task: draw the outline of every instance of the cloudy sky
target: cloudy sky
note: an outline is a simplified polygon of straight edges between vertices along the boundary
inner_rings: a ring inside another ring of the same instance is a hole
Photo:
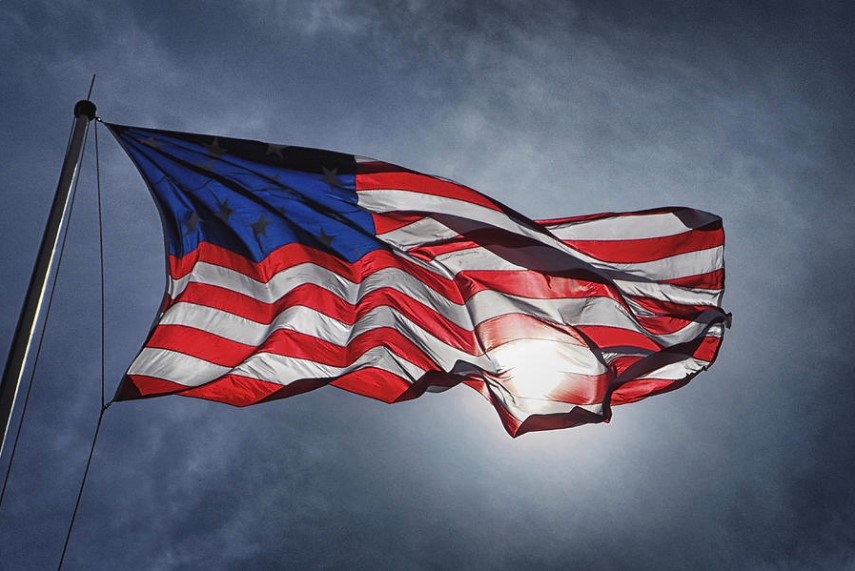
[[[727,280],[725,303],[735,320],[713,368],[682,390],[616,409],[612,423],[509,438],[489,404],[465,386],[392,407],[331,388],[246,409],[176,397],[119,403],[108,409],[64,569],[502,568],[839,570],[855,568],[855,393],[851,287],[855,254],[855,128],[855,11],[845,2],[704,3],[700,2],[377,2],[313,1],[175,2],[0,0],[0,197],[0,356],[7,352],[56,183],[76,100],[85,97],[92,73],[98,74],[93,100],[105,121],[319,147],[370,156],[463,182],[534,218],[681,205],[715,212],[725,219]],[[58,562],[99,409],[99,296],[94,140],[90,139],[53,307],[5,500],[0,508],[0,568],[53,570]],[[106,234],[107,390],[110,394],[149,330],[164,288],[163,247],[156,210],[131,163],[103,128],[99,132]]]

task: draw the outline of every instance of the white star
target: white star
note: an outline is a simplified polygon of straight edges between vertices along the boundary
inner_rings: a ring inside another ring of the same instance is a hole
[[[214,137],[212,142],[206,146],[210,155],[218,159],[222,157],[226,153],[225,149],[219,146],[217,137]]]
[[[254,223],[250,225],[257,239],[260,236],[266,236],[266,229],[271,223],[265,219],[263,213],[261,213],[259,219]]]
[[[275,155],[284,160],[284,155],[283,157],[282,151],[285,147],[285,145],[281,145],[268,143],[267,146],[266,155]]]
[[[332,187],[335,187],[339,186],[340,182],[338,179],[337,168],[332,169],[328,169],[322,166],[323,174],[322,180],[328,184]]]
[[[154,148],[158,148],[164,144],[160,141],[150,136],[148,138],[140,142],[145,145]]]
[[[334,238],[326,233],[322,227],[319,234],[318,239],[322,244],[328,248],[331,247],[331,244]]]

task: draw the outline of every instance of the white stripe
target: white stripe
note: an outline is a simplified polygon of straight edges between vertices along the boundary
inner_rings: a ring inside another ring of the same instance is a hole
[[[226,339],[251,346],[261,346],[277,329],[299,332],[344,347],[354,338],[368,331],[382,327],[389,327],[397,330],[416,345],[443,370],[450,371],[458,360],[468,362],[480,368],[489,370],[493,368],[491,362],[482,355],[474,355],[448,345],[389,306],[380,306],[366,313],[351,326],[305,306],[291,306],[281,313],[268,325],[255,322],[221,310],[189,303],[177,303],[170,307],[160,320],[160,324],[184,326],[202,330]],[[477,346],[473,338],[472,345]]]
[[[557,323],[575,326],[606,326],[620,328],[640,333],[665,347],[693,340],[709,326],[705,322],[691,322],[679,330],[668,334],[655,335],[645,329],[617,302],[611,298],[601,297],[545,299],[532,299],[513,296],[486,289],[474,295],[467,304],[476,325],[500,315],[515,314],[526,314]],[[710,312],[718,313],[717,309],[711,308]]]
[[[198,358],[166,349],[144,348],[129,369],[128,375],[145,375],[163,379],[190,387],[200,386],[230,373],[254,379],[285,385],[301,379],[335,377],[367,367],[375,367],[395,374],[411,381],[415,381],[423,375],[425,371],[408,362],[399,359],[385,347],[375,347],[363,354],[347,367],[337,367],[299,358],[282,356],[266,353],[255,353],[243,363],[233,369],[219,366]]]
[[[228,373],[231,369],[188,355],[168,350],[144,347],[128,369],[128,375],[144,375],[167,380],[187,386],[199,386]]]
[[[485,376],[484,381],[489,391],[511,415],[521,421],[534,414],[557,414],[568,413],[578,406],[595,414],[602,416],[603,412],[603,403],[597,403],[586,405],[580,405],[549,400],[523,397],[509,392],[501,383]]]
[[[516,222],[503,212],[495,210],[463,200],[399,190],[382,189],[358,191],[358,206],[373,212],[407,211],[426,212],[465,219],[469,223],[483,223],[493,227],[504,229],[540,242],[558,250],[578,257],[583,255],[547,233],[539,232]]]
[[[346,367],[338,367],[300,358],[289,357],[267,353],[256,353],[233,370],[236,374],[282,384],[288,384],[297,380],[309,378],[337,377],[353,371],[369,367],[373,367],[388,371],[414,383],[426,372],[409,362],[399,358],[386,347],[379,346],[366,351]]]
[[[323,267],[309,263],[299,264],[278,272],[266,283],[258,281],[232,269],[197,261],[190,273],[177,280],[169,280],[169,295],[176,300],[191,281],[202,284],[211,285],[231,290],[268,304],[276,302],[300,285],[311,284],[324,288],[354,306],[365,296],[379,289],[391,287],[415,300],[419,301],[432,308],[459,326],[470,328],[470,321],[465,307],[452,301],[430,288],[417,278],[400,268],[384,268],[366,276],[361,283],[355,283]]]
[[[723,268],[723,246],[693,251],[647,262],[630,263],[598,262],[596,265],[604,269],[619,271],[652,280],[669,280],[708,273]]]
[[[381,240],[403,250],[408,250],[414,247],[454,238],[459,234],[431,217],[424,217],[414,222],[388,232],[376,235]]]
[[[692,357],[687,357],[686,359],[670,364],[636,378],[639,379],[651,379],[680,380],[691,374],[697,373],[709,367],[710,363],[704,360]]]
[[[625,240],[655,238],[675,235],[686,232],[692,229],[673,213],[666,213],[641,214],[626,213],[600,219],[565,223],[548,226],[549,230],[562,240]],[[718,220],[717,216],[699,211],[691,211],[692,216],[703,222],[711,222]]]
[[[586,261],[609,275],[632,275],[648,280],[669,280],[708,273],[723,267],[723,246],[689,252],[648,262],[630,263],[605,262],[574,251],[570,255],[577,259]],[[463,271],[494,270],[517,270],[526,269],[482,247],[474,247],[441,254],[435,257],[434,261],[450,269],[455,273]],[[568,269],[578,268],[579,264],[573,264],[573,260],[568,259]]]
[[[722,290],[695,289],[652,281],[632,281],[614,277],[610,280],[622,293],[689,305],[718,305]],[[440,255],[433,260],[455,274],[470,271],[515,271],[526,270],[526,268],[511,262],[492,252],[483,248],[470,248]],[[687,276],[707,272],[697,272],[705,257],[710,264],[721,264],[723,253],[721,248],[700,251],[698,258],[689,257],[682,260],[686,271],[695,271]],[[673,266],[669,273],[677,273]],[[642,266],[644,271],[650,271],[650,268]],[[659,277],[658,279],[675,279]]]
[[[616,279],[611,282],[625,295],[631,295],[683,305],[704,305],[712,307],[718,307],[723,293],[721,290],[690,288],[664,283],[639,282]]]

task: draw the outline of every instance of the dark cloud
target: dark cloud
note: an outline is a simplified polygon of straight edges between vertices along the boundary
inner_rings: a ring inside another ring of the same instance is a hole
[[[8,347],[58,173],[74,102],[85,94],[91,72],[99,73],[94,100],[107,121],[323,147],[373,156],[463,181],[534,217],[684,204],[722,214],[727,234],[728,291],[724,301],[735,317],[716,366],[679,391],[616,410],[613,423],[509,439],[487,403],[463,387],[392,407],[330,389],[243,410],[176,397],[116,404],[108,411],[66,565],[66,569],[341,568],[841,569],[855,564],[855,520],[852,357],[853,201],[853,11],[848,3],[545,2],[534,6],[517,2],[238,2],[212,6],[196,3],[54,2],[0,2],[0,84],[3,175],[0,347]],[[97,415],[99,328],[94,167],[89,152],[20,449],[0,517],[0,568],[55,568]],[[156,212],[131,164],[103,130],[99,131],[106,205],[108,393],[143,340],[162,294],[163,253]]]

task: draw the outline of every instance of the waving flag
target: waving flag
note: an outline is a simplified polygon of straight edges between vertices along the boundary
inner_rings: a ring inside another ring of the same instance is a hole
[[[109,125],[140,171],[160,208],[168,252],[167,290],[160,317],[118,391],[119,400],[178,393],[242,406],[289,396],[328,385],[392,403],[417,397],[430,388],[441,389],[463,383],[481,392],[494,406],[510,435],[609,420],[612,406],[681,387],[715,360],[728,317],[720,307],[724,278],[722,221],[714,215],[682,207],[534,221],[463,185],[378,161],[327,151],[227,138]]]

